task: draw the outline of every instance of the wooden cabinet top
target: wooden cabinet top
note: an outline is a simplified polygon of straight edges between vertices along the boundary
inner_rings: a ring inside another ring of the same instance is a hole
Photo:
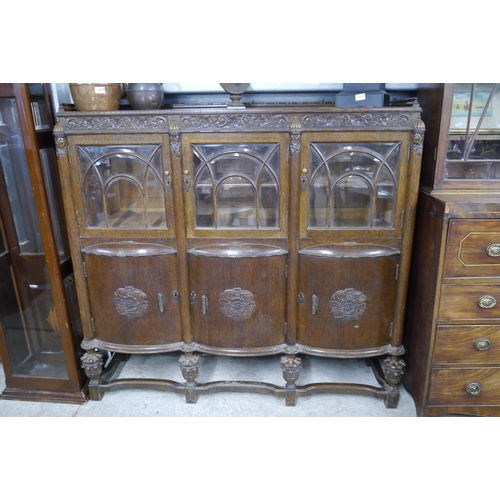
[[[420,116],[421,110],[416,101],[412,101],[412,105],[397,107],[373,108],[337,108],[325,105],[248,106],[247,108],[234,110],[223,106],[177,107],[152,111],[142,111],[126,110],[103,112],[60,111],[57,115],[59,124],[64,134],[93,134],[97,132],[114,134],[129,133],[162,133],[167,131],[171,134],[182,132],[225,132],[292,131],[350,130],[365,130],[369,131],[390,130],[411,130]]]

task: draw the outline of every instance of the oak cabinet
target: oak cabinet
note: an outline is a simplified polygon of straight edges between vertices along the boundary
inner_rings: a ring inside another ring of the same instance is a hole
[[[179,351],[183,383],[168,380],[142,381],[151,386],[184,393],[188,402],[195,402],[199,394],[222,390],[263,392],[285,397],[286,404],[294,405],[297,397],[318,392],[346,392],[346,384],[320,382],[301,387],[298,383],[301,366],[300,355],[371,359],[377,384],[373,386],[348,385],[349,392],[381,397],[389,408],[397,406],[399,385],[404,369],[402,331],[424,127],[416,101],[400,107],[342,110],[325,105],[250,106],[243,110],[222,106],[177,107],[152,111],[78,112],[60,111],[55,133],[84,331],[82,363],[90,379],[90,397],[100,399],[105,391],[128,385],[105,374],[122,354]],[[215,381],[197,385],[203,354],[257,357],[278,355],[285,383],[281,386],[256,382]]]

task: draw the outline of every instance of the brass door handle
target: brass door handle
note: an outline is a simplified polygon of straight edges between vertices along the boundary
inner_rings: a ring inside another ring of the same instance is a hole
[[[493,243],[489,245],[488,245],[485,251],[486,251],[486,254],[491,257],[499,257],[500,255],[500,243]]]
[[[482,389],[481,383],[477,382],[472,382],[468,384],[467,384],[465,388],[466,392],[470,394],[475,396],[479,395]]]
[[[484,295],[478,299],[478,303],[479,307],[486,309],[490,309],[494,307],[496,304],[496,299],[493,297],[489,295]]]
[[[490,340],[483,338],[479,338],[474,342],[474,346],[477,350],[482,351],[486,350],[490,348],[491,344]]]

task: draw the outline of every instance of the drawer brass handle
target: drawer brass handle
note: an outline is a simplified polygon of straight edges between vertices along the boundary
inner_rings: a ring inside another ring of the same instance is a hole
[[[472,382],[468,384],[467,384],[465,388],[467,393],[468,393],[475,396],[479,395],[482,389],[482,385],[478,382]]]
[[[500,255],[500,244],[498,243],[493,243],[489,245],[488,245],[486,249],[486,254],[491,257],[499,257]]]
[[[479,338],[474,342],[474,346],[477,350],[482,351],[489,349],[491,345],[491,342],[487,339],[483,338]]]
[[[486,309],[490,309],[494,307],[496,304],[496,300],[493,296],[486,295],[479,298],[478,303],[479,307]]]

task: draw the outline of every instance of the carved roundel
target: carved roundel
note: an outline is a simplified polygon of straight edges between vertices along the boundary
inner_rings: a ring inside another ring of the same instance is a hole
[[[143,316],[147,313],[149,305],[147,299],[147,295],[141,290],[131,286],[127,286],[122,288],[118,288],[113,295],[113,302],[116,309],[119,314],[125,316],[130,319],[135,318],[139,318]]]
[[[238,288],[224,290],[220,296],[219,301],[221,312],[228,318],[235,321],[241,321],[249,319],[256,310],[256,306],[253,294],[249,291]]]
[[[330,306],[329,310],[334,319],[337,319],[343,321],[354,321],[359,319],[364,315],[366,308],[366,297],[363,293],[352,288],[337,291],[333,294],[330,300]]]

